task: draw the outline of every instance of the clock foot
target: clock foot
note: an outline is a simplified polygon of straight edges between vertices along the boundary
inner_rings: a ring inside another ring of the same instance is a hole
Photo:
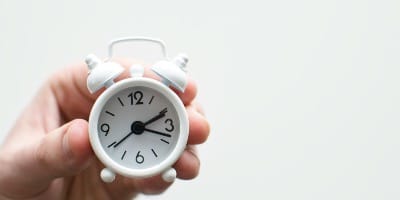
[[[175,169],[171,168],[167,170],[162,174],[162,176],[163,180],[167,182],[173,182],[175,179],[177,174]]]
[[[115,177],[115,173],[108,169],[109,168],[104,168],[101,172],[100,177],[101,175],[101,179],[105,182],[110,183],[114,181]]]

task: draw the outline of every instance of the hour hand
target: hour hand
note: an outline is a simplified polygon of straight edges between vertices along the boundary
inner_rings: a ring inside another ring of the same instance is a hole
[[[145,126],[158,120],[164,117],[167,112],[167,108],[165,108],[159,112],[159,114],[149,120],[144,123],[144,127]]]

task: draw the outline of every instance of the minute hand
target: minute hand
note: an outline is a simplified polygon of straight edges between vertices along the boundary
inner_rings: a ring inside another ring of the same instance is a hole
[[[144,123],[144,127],[145,126],[164,117],[166,112],[167,112],[167,108],[165,108],[161,111],[160,112],[160,113],[146,122]]]
[[[143,130],[153,133],[167,137],[171,137],[171,135],[166,133],[164,133],[157,131],[149,129],[144,128],[146,129]]]
[[[131,132],[128,134],[114,145],[113,146],[114,148],[118,146],[120,144],[135,132]]]

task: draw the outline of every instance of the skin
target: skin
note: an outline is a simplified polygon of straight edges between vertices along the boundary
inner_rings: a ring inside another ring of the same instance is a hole
[[[88,133],[88,124],[87,120],[92,106],[95,100],[101,93],[90,94],[86,88],[87,68],[83,62],[70,66],[53,74],[38,92],[36,96],[21,114],[12,128],[0,149],[0,199],[122,199],[131,199],[140,193],[149,194],[158,194],[163,192],[172,184],[165,182],[158,176],[142,179],[134,179],[117,176],[113,183],[103,183],[98,175],[103,166],[94,155],[89,142]],[[176,92],[185,105],[189,118],[189,133],[188,146],[174,166],[177,171],[178,178],[187,180],[195,178],[199,174],[200,161],[196,153],[196,145],[205,142],[208,136],[210,128],[201,108],[194,100],[197,92],[195,83],[191,79],[184,93]],[[153,73],[146,69],[144,76],[157,79]],[[124,60],[117,60],[127,69],[131,62]],[[128,78],[127,70],[118,79]]]

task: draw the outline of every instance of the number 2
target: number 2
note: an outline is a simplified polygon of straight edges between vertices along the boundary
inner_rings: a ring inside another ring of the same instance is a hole
[[[133,93],[131,93],[127,96],[130,97],[131,103],[132,106],[134,102],[132,101],[136,100],[135,106],[136,105],[143,104],[142,100],[143,96],[143,93],[141,91],[137,91]]]

